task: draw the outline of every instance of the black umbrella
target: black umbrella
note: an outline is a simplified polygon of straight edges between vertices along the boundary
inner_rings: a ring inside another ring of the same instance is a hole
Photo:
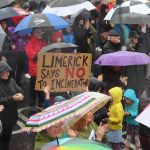
[[[0,0],[0,8],[4,7],[16,1],[14,0]]]
[[[49,4],[50,7],[64,7],[73,5],[80,4],[87,1],[88,0],[55,0],[50,3]]]
[[[46,53],[44,52],[52,51],[56,49],[68,49],[68,48],[72,50],[73,49],[79,47],[76,45],[71,43],[67,43],[63,42],[61,43],[54,43],[44,47],[41,49],[41,52]]]
[[[150,15],[146,15],[134,13],[125,13],[123,14],[117,15],[111,18],[110,21],[114,22],[112,23],[121,24],[150,24]]]
[[[4,40],[6,36],[6,34],[2,28],[0,25],[0,52],[3,45]]]
[[[4,19],[13,17],[18,16],[28,15],[31,14],[27,11],[21,8],[15,7],[8,7],[0,9],[0,20],[3,20]]]

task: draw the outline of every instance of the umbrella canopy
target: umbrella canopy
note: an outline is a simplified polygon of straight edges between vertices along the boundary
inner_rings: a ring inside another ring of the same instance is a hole
[[[8,7],[0,9],[0,20],[6,19],[12,17],[17,16],[22,16],[31,14],[27,11],[21,8],[15,7]]]
[[[79,46],[76,45],[71,43],[67,43],[64,42],[60,43],[54,43],[44,47],[41,49],[41,52],[46,53],[44,52],[50,51],[56,49],[60,49],[71,48],[75,48]]]
[[[21,20],[21,21],[17,26],[14,32],[31,28],[40,27],[53,27],[57,30],[69,27],[69,23],[67,21],[60,17],[56,15],[52,14],[47,14],[45,13],[41,14],[42,13],[38,14],[30,15]]]
[[[102,2],[99,0],[90,0],[91,3]]]
[[[149,64],[150,62],[150,57],[147,55],[143,53],[134,52],[126,51],[117,51],[119,52],[115,52],[107,54],[102,55],[95,61],[95,65],[96,64],[104,66],[123,66],[136,65],[140,65]]]
[[[125,13],[135,13],[146,14],[150,14],[150,1],[146,0],[129,0],[131,1],[127,1],[123,3],[117,7],[116,8],[112,8],[108,13],[104,19],[105,20],[109,20],[113,17],[117,15],[119,15]]]
[[[100,93],[92,92],[85,92],[74,97],[69,100],[58,103],[47,108],[41,112],[34,115],[29,118],[26,124],[26,128],[23,130],[27,131],[38,132],[54,125],[63,121],[65,121],[73,119],[74,120],[70,123],[75,122],[75,118],[78,119],[79,119],[83,116],[88,112],[92,110],[95,111],[104,106],[110,98],[109,96]]]
[[[0,25],[0,51],[1,51],[5,37],[6,37],[6,34]]]
[[[64,7],[74,5],[80,4],[87,1],[88,0],[68,0],[70,1],[66,0],[55,0],[50,3],[49,4],[50,7]]]
[[[140,113],[135,120],[140,123],[150,128],[150,116],[149,118],[150,110],[150,104],[143,110],[144,111]]]
[[[126,13],[118,15],[117,15],[111,18],[110,21],[114,22],[112,23],[121,24],[150,24],[150,16],[148,15],[141,14],[135,13]]]
[[[10,4],[16,1],[14,0],[1,0],[0,3],[0,8],[1,8]]]
[[[58,147],[57,141],[54,141],[47,144],[43,146],[44,147],[40,150],[99,150],[97,149],[102,150],[110,150],[110,148],[108,146],[98,142],[88,140],[79,138],[66,138],[62,139],[58,139],[59,145]]]
[[[78,1],[74,0],[69,1],[67,0],[63,0],[61,1],[57,0],[51,3],[50,4],[50,5],[45,8],[42,13],[50,13],[55,14],[59,16],[64,16],[62,17],[75,14],[79,11],[85,9],[89,11],[97,8],[91,3],[91,2],[83,0],[76,0]],[[64,3],[61,7],[60,4],[62,3],[64,2]],[[54,3],[54,2],[58,2],[59,3]]]

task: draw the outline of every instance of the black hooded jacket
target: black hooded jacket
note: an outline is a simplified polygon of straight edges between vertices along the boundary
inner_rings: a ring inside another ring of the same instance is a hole
[[[12,124],[15,124],[17,120],[18,116],[17,111],[17,102],[13,100],[12,96],[13,96],[18,93],[22,93],[23,92],[19,86],[18,88],[18,86],[13,78],[11,78],[7,80],[0,79],[0,105],[4,105],[4,109],[0,114],[0,118],[2,121],[3,122],[7,121]]]
[[[109,41],[104,45],[103,50],[103,54],[111,53],[112,52],[116,52],[121,50],[121,44],[114,44],[113,42]]]
[[[99,21],[99,33],[107,32],[112,29],[112,28],[109,21],[105,21],[104,19],[107,14],[106,9],[109,9],[107,5],[106,4],[102,4],[100,8]]]

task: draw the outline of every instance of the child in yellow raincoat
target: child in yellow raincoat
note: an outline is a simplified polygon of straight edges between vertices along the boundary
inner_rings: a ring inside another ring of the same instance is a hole
[[[121,102],[122,98],[123,91],[122,90],[120,87],[115,87],[111,89],[110,88],[109,93],[112,97],[112,103],[109,108],[108,117],[109,115],[109,121],[108,126],[109,130],[107,134],[107,138],[110,143],[113,150],[121,150],[121,146],[120,144],[122,141],[122,129],[123,125],[122,125],[124,114],[124,110]]]

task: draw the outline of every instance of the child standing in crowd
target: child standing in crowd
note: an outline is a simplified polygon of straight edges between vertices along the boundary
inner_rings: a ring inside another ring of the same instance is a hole
[[[135,91],[131,89],[127,89],[124,93],[125,105],[125,115],[127,116],[126,120],[127,126],[127,135],[125,143],[126,147],[126,150],[129,150],[130,145],[132,138],[133,137],[134,137],[136,150],[139,150],[140,148],[139,131],[139,123],[135,121],[135,119],[138,114],[138,106],[139,100],[136,96]]]
[[[75,44],[75,39],[74,35],[72,31],[70,20],[66,20],[69,22],[70,26],[62,31],[63,35],[62,33],[63,39],[63,41],[67,43],[70,43]]]
[[[46,108],[54,104],[55,103],[62,102],[60,101],[65,101],[66,99],[62,96],[55,96],[54,98],[50,98],[50,92],[49,94],[50,88],[51,87],[47,86],[43,88],[43,90],[45,94],[44,108]]]
[[[109,93],[112,97],[112,103],[109,108],[108,117],[109,115],[109,121],[108,126],[109,130],[107,134],[108,141],[109,141],[113,150],[121,150],[121,144],[120,144],[122,141],[122,129],[123,125],[122,125],[124,114],[124,112],[123,107],[121,102],[122,98],[123,91],[122,90],[120,87],[115,87],[111,89],[110,88]]]

